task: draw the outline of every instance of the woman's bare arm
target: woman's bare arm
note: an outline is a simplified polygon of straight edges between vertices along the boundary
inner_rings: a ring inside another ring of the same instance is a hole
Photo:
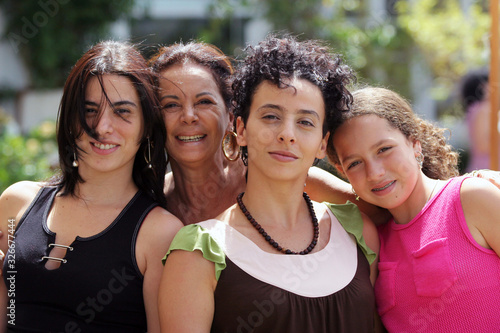
[[[338,204],[343,204],[348,200],[357,205],[360,210],[364,213],[377,225],[385,223],[390,219],[391,215],[387,210],[375,206],[366,202],[361,199],[357,200],[353,192],[350,184],[330,173],[318,167],[311,167],[309,170],[305,190],[313,200],[320,202],[328,202]]]

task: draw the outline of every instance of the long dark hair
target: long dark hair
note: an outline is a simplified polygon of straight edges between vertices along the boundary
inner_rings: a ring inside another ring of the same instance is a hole
[[[76,139],[84,132],[97,140],[96,128],[100,114],[95,122],[88,124],[85,117],[85,92],[90,79],[96,77],[101,85],[104,95],[106,95],[102,82],[102,76],[110,74],[123,76],[129,79],[138,93],[142,110],[144,127],[139,149],[136,155],[133,168],[133,179],[136,185],[150,196],[162,206],[166,207],[166,200],[163,193],[164,177],[166,170],[166,160],[164,150],[164,145],[166,134],[162,115],[154,89],[154,76],[140,52],[132,45],[124,42],[106,41],[93,46],[80,58],[72,69],[66,81],[58,113],[57,130],[57,138],[61,171],[61,176],[52,182],[62,186],[62,195],[75,195],[75,188],[77,184],[85,181],[80,175],[77,168],[72,166],[74,155],[78,156],[84,153],[77,148]],[[151,144],[150,148],[152,169],[148,168],[144,155],[148,153],[148,137]]]

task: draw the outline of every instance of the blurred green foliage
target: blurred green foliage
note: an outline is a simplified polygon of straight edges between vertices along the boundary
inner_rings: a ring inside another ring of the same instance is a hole
[[[488,65],[489,57],[489,31],[491,19],[488,11],[487,2],[483,0],[471,2],[469,8],[462,8],[459,0],[420,0],[418,1],[399,1],[396,5],[398,13],[398,24],[406,31],[425,58],[435,78],[432,90],[432,97],[436,100],[444,100],[448,98],[452,89],[464,74],[471,69]]]
[[[33,88],[48,88],[59,87],[63,85],[71,67],[91,45],[97,42],[106,35],[110,24],[129,13],[133,8],[134,0],[88,0],[84,1],[54,0],[21,1],[17,0],[1,0],[0,5],[6,15],[6,24],[4,36],[16,53],[21,56],[29,69]]]
[[[214,20],[229,20],[237,3],[262,16],[271,23],[273,31],[285,31],[290,32],[304,39],[322,39],[328,41],[336,51],[344,55],[347,62],[357,71],[359,80],[363,83],[380,85],[390,88],[411,99],[411,60],[416,57],[422,59],[433,75],[432,96],[435,100],[443,101],[451,95],[459,78],[472,68],[488,65],[488,29],[490,22],[487,1],[483,0],[473,1],[466,7],[466,2],[458,0],[397,0],[384,2],[385,8],[374,8],[372,2],[357,0],[213,0],[213,12],[226,12],[225,17]]]
[[[401,94],[408,96],[409,92],[409,78],[408,58],[411,51],[411,40],[405,30],[398,26],[394,17],[370,12],[366,2],[355,0],[214,0],[213,12],[225,12],[225,16],[219,20],[229,20],[237,3],[261,15],[271,24],[271,30],[277,32],[288,32],[296,35],[301,39],[319,39],[327,41],[335,51],[343,55],[347,63],[357,71],[359,82],[374,84],[381,84],[397,90]]]
[[[7,132],[4,124],[0,124],[0,193],[4,191],[9,185],[22,180],[27,180],[38,181],[47,179],[54,174],[54,163],[57,163],[56,125],[51,121],[47,121],[42,123],[31,131],[28,136],[15,135]]]
[[[265,18],[271,25],[271,30],[277,32],[286,31],[298,36],[302,39],[320,39],[329,42],[336,52],[343,54],[346,62],[356,70],[359,85],[368,84],[387,87],[412,100],[416,82],[415,70],[428,71],[432,77],[431,84],[428,88],[432,99],[436,101],[438,118],[452,120],[463,117],[463,110],[457,98],[458,83],[463,75],[471,69],[489,66],[489,27],[491,21],[486,0],[469,1],[451,0],[395,0],[382,2],[383,8],[374,6],[376,2],[356,0],[213,0],[213,13],[227,13],[213,20],[225,22],[230,21],[237,4],[244,6],[258,16]],[[467,151],[461,151],[461,169],[468,159]],[[206,34],[209,38],[214,35]]]

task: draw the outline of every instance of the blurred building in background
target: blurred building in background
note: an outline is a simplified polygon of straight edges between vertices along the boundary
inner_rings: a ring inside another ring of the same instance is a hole
[[[154,51],[153,46],[160,44],[166,45],[178,41],[188,41],[192,39],[208,40],[218,46],[229,55],[237,56],[247,43],[256,43],[272,30],[273,24],[267,20],[259,0],[248,0],[246,6],[241,6],[241,1],[219,0],[136,0],[130,15],[113,23],[110,28],[108,38],[126,40],[143,45],[145,56]],[[42,121],[49,119],[55,120],[61,94],[61,87],[48,89],[32,89],[29,71],[10,40],[2,39],[0,43],[0,109],[12,118],[10,130],[25,133]],[[436,120],[438,105],[430,90],[435,82],[435,78],[429,66],[422,56],[410,49],[406,54],[400,55],[398,61],[406,66],[408,91],[407,95],[416,111],[428,119]],[[367,0],[362,10],[346,11],[347,22],[362,25],[365,30],[375,30],[384,25],[389,26],[386,22],[395,20],[396,13],[395,6],[396,0]],[[364,76],[368,76],[375,82],[380,82],[390,88],[399,87],[398,78],[390,73],[384,68],[375,66]],[[465,132],[459,123],[446,123],[455,128],[451,141],[455,146],[466,147],[467,143]],[[213,4],[235,6],[231,10],[231,17],[214,26],[213,18],[218,15],[223,16],[228,14]],[[43,12],[50,2],[61,1],[61,6],[69,0],[37,0],[40,7],[40,29],[43,29]],[[0,10],[0,34],[5,35],[5,19],[8,14]],[[320,13],[325,17],[331,16],[335,21],[335,6],[330,6]],[[466,6],[473,0],[459,0],[460,6]],[[346,9],[352,1],[340,1]],[[109,5],[120,5],[120,0],[112,0]],[[369,54],[366,61],[373,61]],[[289,1],[292,7],[294,1]],[[378,55],[384,58],[386,54]]]

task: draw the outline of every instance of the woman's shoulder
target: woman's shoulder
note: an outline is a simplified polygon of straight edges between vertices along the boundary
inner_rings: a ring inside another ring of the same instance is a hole
[[[379,252],[380,245],[379,241],[377,228],[369,216],[361,212],[357,206],[354,203],[348,202],[344,204],[333,204],[325,202],[323,204],[327,207],[336,218],[344,230],[355,237],[357,243],[363,251],[370,264],[375,260]]]
[[[180,229],[180,230],[172,241],[166,254],[163,258],[163,262],[164,264],[168,257],[173,251],[180,250],[193,253],[199,252],[203,255],[201,257],[195,256],[190,257],[194,260],[198,260],[202,258],[215,264],[215,271],[216,279],[218,279],[221,272],[226,268],[225,253],[222,246],[217,242],[217,237],[214,237],[213,232],[218,232],[211,227],[219,227],[224,223],[217,220],[208,220],[199,223],[187,225]]]
[[[1,194],[0,199],[0,206],[3,208],[1,209],[4,213],[7,210],[11,211],[20,210],[25,206],[28,206],[33,200],[42,187],[46,186],[47,184],[42,182],[22,181],[11,185]]]
[[[460,188],[460,193],[463,200],[471,199],[469,200],[480,199],[478,200],[487,199],[489,195],[494,195],[500,193],[500,189],[493,184],[488,180],[477,177],[465,177]]]
[[[149,236],[147,239],[165,239],[165,237],[173,238],[178,231],[183,227],[183,223],[175,216],[171,213],[165,209],[159,206],[157,206],[151,210],[146,217],[141,228],[142,232],[146,231]]]
[[[492,209],[497,210],[500,203],[500,189],[490,182],[490,181],[476,177],[470,177],[464,179],[460,188],[460,200],[464,209],[464,212],[479,210],[491,207]],[[482,213],[486,213],[483,210]]]
[[[460,202],[462,206],[466,223],[474,238],[481,246],[492,249],[500,254],[500,229],[498,226],[498,208],[500,204],[500,190],[489,181],[475,177],[464,179],[463,183],[460,190]]]
[[[163,208],[156,206],[148,214],[141,225],[137,239],[137,245],[136,250],[138,257],[138,264],[143,274],[147,266],[146,262],[149,260],[159,261],[166,253],[173,239],[177,233],[183,226],[182,222],[176,217]]]
[[[21,181],[10,186],[4,191],[0,197],[0,229],[5,235],[7,230],[16,226],[21,219],[27,209],[28,209],[40,190],[46,184],[44,183],[27,181]],[[6,249],[6,237],[3,237],[0,241],[0,247]],[[11,224],[12,220],[14,224]]]
[[[2,193],[2,197],[6,196],[19,198],[34,197],[38,192],[41,188],[47,185],[47,183],[41,182],[25,181],[21,181],[11,185]]]

